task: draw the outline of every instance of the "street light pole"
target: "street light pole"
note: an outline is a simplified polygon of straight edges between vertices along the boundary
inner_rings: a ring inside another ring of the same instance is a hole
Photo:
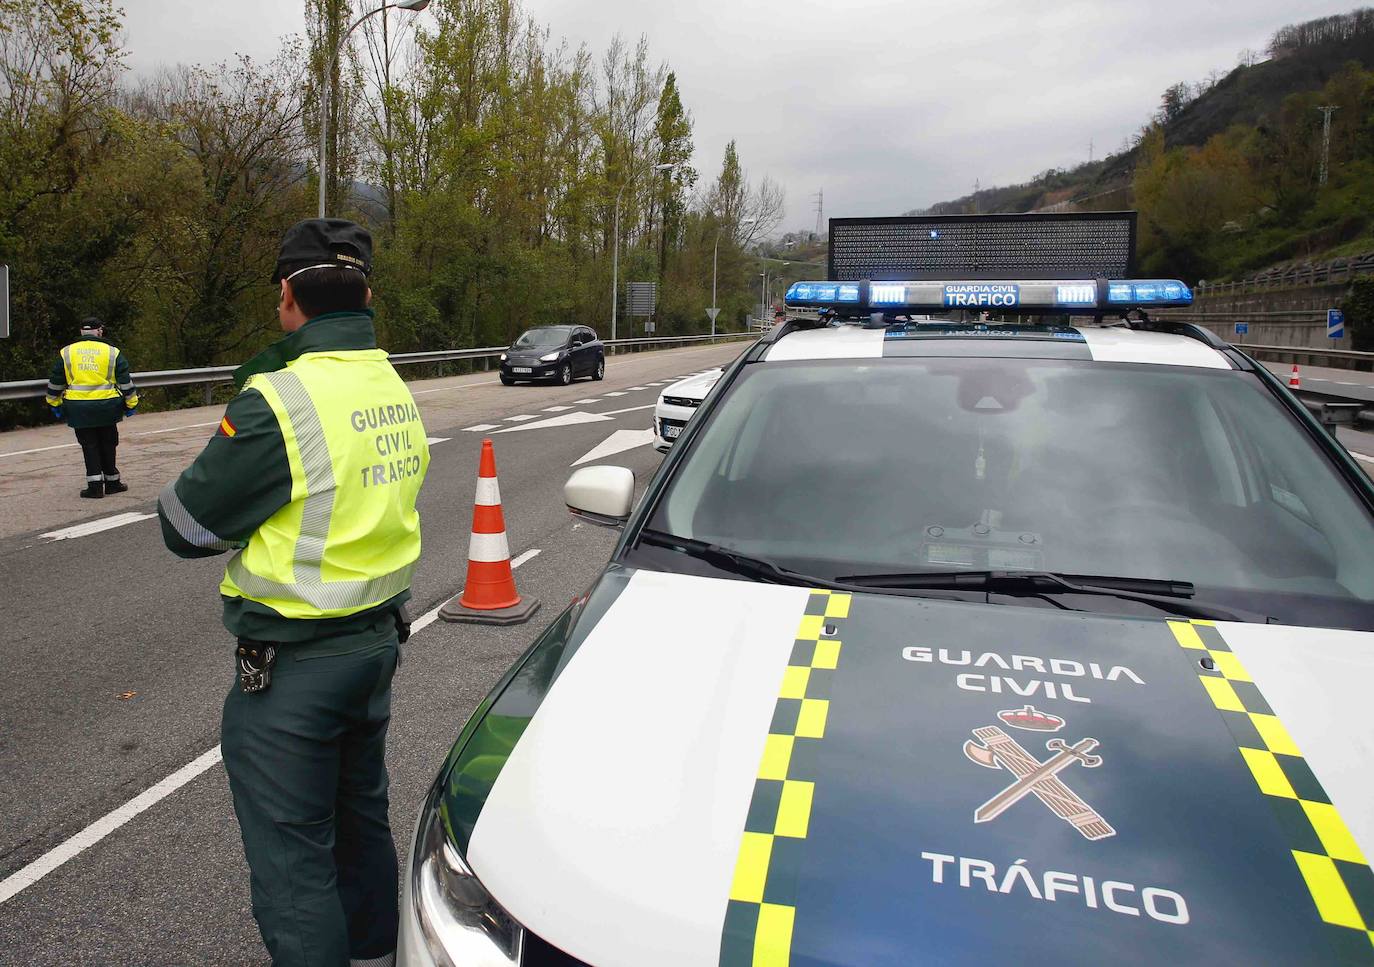
[[[319,188],[318,217],[322,219],[326,217],[327,192],[327,177],[326,172],[330,82],[345,43],[353,31],[366,20],[379,13],[392,8],[421,12],[428,7],[432,0],[405,0],[395,3],[385,3],[358,18],[343,32],[321,79],[320,98],[320,137],[318,161]]]

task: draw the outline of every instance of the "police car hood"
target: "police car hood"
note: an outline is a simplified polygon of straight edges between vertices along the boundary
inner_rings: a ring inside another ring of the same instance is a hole
[[[666,388],[663,392],[662,396],[674,396],[702,401],[723,375],[723,370],[717,369],[684,378]]]
[[[1374,848],[1374,734],[1368,715],[1374,636],[1326,630],[1120,618],[1025,607],[980,605],[874,594],[849,595],[642,571],[608,575],[580,622],[579,638],[496,776],[473,827],[467,859],[495,897],[528,929],[587,963],[601,965],[1019,963],[1031,952],[1036,962],[1323,962],[1374,957],[1374,876],[1366,859]]]

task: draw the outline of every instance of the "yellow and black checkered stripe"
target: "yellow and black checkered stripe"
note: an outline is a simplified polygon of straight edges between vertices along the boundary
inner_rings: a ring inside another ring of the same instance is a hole
[[[1208,621],[1168,622],[1179,645],[1198,656],[1200,681],[1233,734],[1241,755],[1285,831],[1296,864],[1311,893],[1321,920],[1333,926],[1332,939],[1339,954],[1353,961],[1374,963],[1374,871],[1294,742],[1220,632]]]
[[[851,596],[844,592],[812,591],[784,675],[760,766],[735,868],[721,944],[720,963],[732,967],[785,967],[789,964],[796,911],[797,872],[803,868],[802,850],[808,833],[816,776],[817,749],[825,734],[829,712],[831,684],[841,656],[843,623],[849,614]]]

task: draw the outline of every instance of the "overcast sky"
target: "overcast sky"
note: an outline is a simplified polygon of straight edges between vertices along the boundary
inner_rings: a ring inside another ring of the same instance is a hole
[[[789,198],[783,230],[815,227],[814,193],[824,188],[826,216],[892,215],[967,193],[978,179],[984,187],[1025,180],[1041,170],[1086,161],[1091,139],[1098,157],[1114,151],[1147,120],[1167,85],[1235,67],[1242,48],[1262,49],[1276,27],[1350,9],[1355,6],[1303,0],[909,0],[525,0],[528,11],[560,37],[600,52],[611,34],[648,35],[652,53],[676,70],[684,102],[695,118],[696,166],[706,181],[717,174],[726,142],[735,138],[743,164],[754,178],[767,174],[783,185]],[[237,52],[268,59],[282,35],[304,31],[301,0],[123,0],[131,67],[142,72],[163,63],[220,61]]]

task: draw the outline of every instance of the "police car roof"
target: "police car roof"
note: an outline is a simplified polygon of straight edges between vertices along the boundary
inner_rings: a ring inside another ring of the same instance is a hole
[[[1051,330],[994,323],[975,325],[924,323],[905,327],[874,328],[852,325],[836,325],[785,332],[768,347],[761,359],[770,362],[806,360],[960,356],[985,357],[1083,359],[1100,362],[1155,364],[1213,369],[1233,369],[1233,365],[1219,349],[1196,338],[1180,334],[1106,326],[1069,327]]]

